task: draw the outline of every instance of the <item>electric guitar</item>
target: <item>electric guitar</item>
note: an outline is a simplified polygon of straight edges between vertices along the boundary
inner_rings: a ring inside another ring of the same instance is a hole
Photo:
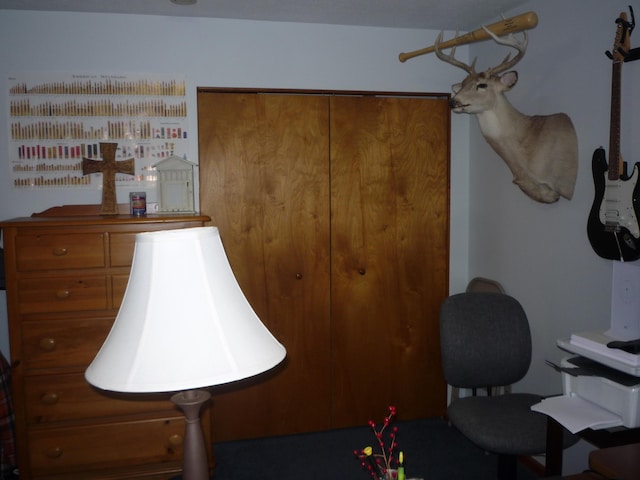
[[[611,111],[609,149],[609,162],[607,166],[605,149],[601,147],[595,150],[592,160],[592,169],[595,192],[595,198],[587,221],[587,232],[590,243],[596,254],[605,259],[624,261],[632,261],[640,258],[640,228],[638,224],[640,209],[640,186],[638,182],[640,163],[635,163],[630,177],[626,173],[626,164],[622,159],[620,151],[621,70],[623,62],[630,49],[630,35],[635,23],[633,12],[630,6],[632,21],[628,23],[626,14],[622,12],[616,21],[617,27],[613,51],[606,54],[612,61]]]

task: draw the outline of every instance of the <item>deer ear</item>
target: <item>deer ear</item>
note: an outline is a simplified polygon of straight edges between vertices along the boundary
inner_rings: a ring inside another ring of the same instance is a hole
[[[460,91],[462,87],[462,83],[458,83],[451,86],[452,90],[456,95],[459,91]]]
[[[518,75],[516,71],[509,71],[500,76],[500,81],[501,85],[505,87],[507,90],[513,87],[516,83],[518,79]]]

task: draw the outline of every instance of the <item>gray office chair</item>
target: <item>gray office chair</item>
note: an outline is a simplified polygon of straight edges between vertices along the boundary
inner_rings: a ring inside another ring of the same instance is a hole
[[[501,283],[495,280],[483,277],[474,277],[469,282],[466,288],[466,292],[492,292],[505,294],[506,292]],[[511,384],[498,387],[491,387],[491,394],[496,394],[511,393]],[[460,397],[461,393],[459,388],[451,387],[451,396],[452,400]]]
[[[442,305],[440,315],[440,329],[442,364],[445,379],[452,387],[474,389],[487,388],[487,396],[470,396],[453,400],[447,408],[447,416],[452,425],[479,447],[498,456],[498,478],[502,480],[514,480],[517,476],[517,457],[521,455],[536,455],[545,453],[547,444],[547,416],[531,411],[529,407],[543,399],[540,395],[525,393],[509,393],[501,395],[491,395],[492,388],[513,384],[523,378],[530,366],[532,350],[530,329],[525,312],[517,300],[507,294],[482,292],[467,292],[448,297]],[[565,448],[579,440],[566,432],[564,444]]]

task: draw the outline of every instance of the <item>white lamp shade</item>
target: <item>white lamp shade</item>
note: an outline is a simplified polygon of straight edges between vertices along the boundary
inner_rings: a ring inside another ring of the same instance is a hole
[[[256,375],[272,368],[284,359],[286,351],[261,322],[244,296],[233,274],[216,227],[202,227],[137,234],[129,281],[120,310],[105,343],[84,374],[88,382],[102,389],[123,392],[169,392],[223,384]]]

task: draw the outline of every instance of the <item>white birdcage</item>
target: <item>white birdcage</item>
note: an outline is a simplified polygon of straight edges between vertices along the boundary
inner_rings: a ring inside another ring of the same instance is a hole
[[[196,164],[174,155],[163,160],[154,165],[158,175],[158,213],[194,213],[194,168]]]

